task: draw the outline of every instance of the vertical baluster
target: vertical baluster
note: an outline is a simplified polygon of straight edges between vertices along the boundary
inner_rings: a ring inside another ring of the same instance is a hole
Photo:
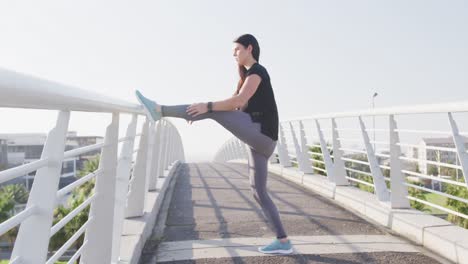
[[[290,167],[292,166],[290,158],[288,154],[288,152],[286,140],[284,134],[283,128],[281,124],[279,126],[279,131],[278,150],[279,155],[280,163],[282,167]]]
[[[149,146],[150,134],[149,128],[150,122],[147,117],[143,126],[137,154],[136,162],[134,167],[133,176],[130,183],[125,211],[125,217],[134,217],[143,215],[145,197],[146,193],[145,184],[148,166],[148,159],[150,148]]]
[[[229,156],[229,160],[232,160],[234,157],[234,153],[232,143],[232,139],[230,139],[228,145]]]
[[[162,124],[162,132],[161,151],[161,157],[158,168],[159,167],[158,172],[159,170],[158,177],[164,177],[164,173],[166,168],[165,163],[166,165],[167,142],[168,144],[168,125],[166,121],[165,120]]]
[[[171,162],[171,158],[170,153],[172,138],[173,136],[172,131],[172,127],[170,123],[168,123],[167,131],[167,135],[166,140],[167,140],[166,144],[165,153],[166,157],[165,162],[165,166],[164,168],[168,170]]]
[[[402,172],[402,162],[400,158],[401,154],[401,147],[397,144],[401,142],[400,141],[398,132],[396,131],[397,125],[393,115],[389,115],[390,141],[390,168],[391,190],[391,208],[410,208],[410,204],[408,198],[407,199],[408,193],[407,186],[403,184],[405,183],[405,178]]]
[[[334,166],[333,173],[333,177],[336,185],[348,185],[348,181],[346,178],[347,173],[346,173],[344,161],[342,159],[343,155],[343,151],[341,149],[341,144],[339,140],[339,134],[337,130],[337,126],[336,122],[334,118],[332,118],[332,130],[333,152],[333,159],[334,163],[333,168]],[[323,153],[323,148],[322,151]]]
[[[388,190],[382,173],[377,159],[375,155],[375,151],[370,143],[367,131],[364,123],[361,117],[359,117],[359,121],[362,135],[363,137],[369,163],[370,163],[370,168],[374,184],[375,192],[379,200],[383,202],[390,200],[390,195]]]
[[[459,130],[457,125],[454,119],[453,118],[452,113],[449,112],[448,114],[450,125],[451,125],[453,141],[454,141],[456,147],[457,153],[462,169],[465,182],[465,183],[468,189],[468,154],[467,154],[463,137],[459,134]]]
[[[161,138],[162,134],[161,132],[162,128],[161,126],[161,122],[157,122],[156,126],[156,130],[155,132],[153,150],[151,171],[149,177],[148,190],[151,191],[156,190],[157,186],[158,172],[160,164],[159,163],[162,154],[161,151]]]
[[[115,197],[117,158],[118,143],[119,113],[112,113],[112,123],[106,128],[105,145],[102,149],[99,168],[103,172],[97,176],[95,185],[96,199],[93,200],[89,215],[91,221],[86,231],[84,241],[87,241],[87,245],[84,249],[81,258],[81,262],[86,263],[110,263],[112,256],[112,248],[114,207]]]
[[[302,152],[299,145],[298,141],[296,137],[294,129],[291,122],[288,122],[290,129],[294,147],[296,156],[296,160],[298,167],[299,170],[305,173],[304,170],[304,166],[302,156]]]
[[[69,124],[70,112],[66,111],[60,111],[57,119],[56,126],[49,132],[41,155],[41,159],[49,158],[48,166],[38,169],[36,173],[34,183],[32,187],[26,207],[27,209],[32,207],[36,208],[37,213],[31,216],[23,222],[20,226],[12,254],[11,259],[19,258],[24,263],[45,263],[46,261],[50,236],[50,231],[53,220],[53,212],[56,205],[56,195],[58,188],[62,165],[65,147],[67,129]]]
[[[325,164],[325,168],[327,173],[327,177],[329,181],[334,183],[336,182],[335,177],[336,179],[335,174],[333,162],[331,158],[330,153],[327,147],[326,142],[324,138],[323,133],[320,127],[318,120],[315,120],[316,125],[320,143],[321,150],[323,157],[323,159]],[[345,180],[347,184],[347,180],[345,179]]]
[[[242,159],[243,157],[243,151],[242,144],[243,144],[240,140],[236,139],[236,145],[237,159]]]
[[[304,128],[303,123],[302,121],[299,121],[299,131],[301,146],[301,158],[303,161],[303,172],[312,174],[314,171],[312,168],[312,164],[311,157],[309,153],[309,149],[307,145],[307,141]]]
[[[130,123],[127,128],[126,135],[127,140],[123,142],[120,155],[117,166],[116,183],[116,187],[114,215],[113,239],[112,252],[112,262],[117,263],[120,251],[120,241],[122,230],[126,200],[130,174],[136,131],[137,119],[138,119],[136,114],[134,114]]]
[[[248,159],[248,148],[247,144],[243,143],[241,143],[242,148],[243,156],[244,159]]]

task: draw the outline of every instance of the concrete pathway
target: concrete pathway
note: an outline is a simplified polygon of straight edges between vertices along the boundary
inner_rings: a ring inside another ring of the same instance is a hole
[[[274,256],[261,254],[257,250],[258,246],[264,245],[272,241],[275,235],[268,227],[261,210],[251,194],[246,165],[233,163],[183,163],[174,182],[172,195],[167,197],[153,234],[146,244],[139,263],[309,263],[442,263],[420,252],[420,248],[403,239],[390,235],[387,230],[371,223],[335,204],[330,200],[282,178],[274,174],[269,174],[268,185],[270,195],[277,206],[285,228],[294,245],[295,253],[287,256]]]

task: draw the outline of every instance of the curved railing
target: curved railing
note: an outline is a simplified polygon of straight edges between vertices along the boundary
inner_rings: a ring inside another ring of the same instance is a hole
[[[335,185],[352,185],[374,193],[379,201],[387,203],[393,208],[407,208],[414,207],[431,213],[449,217],[451,221],[468,228],[468,193],[467,189],[468,161],[467,147],[468,143],[467,133],[460,132],[458,127],[464,125],[464,115],[468,114],[468,102],[456,102],[443,104],[419,105],[317,115],[281,121],[277,148],[270,162],[279,162],[282,167],[295,167],[304,174],[317,174],[322,175]],[[228,161],[247,158],[246,145],[233,137],[219,149],[215,157],[215,161]]]
[[[35,179],[25,209],[7,220],[0,224],[0,236],[20,224],[10,263],[55,263],[76,240],[84,234],[84,243],[67,262],[73,263],[81,256],[81,263],[117,263],[119,255],[120,240],[124,218],[143,215],[146,194],[148,190],[155,190],[158,176],[163,175],[165,169],[178,160],[184,161],[184,152],[181,139],[176,127],[164,118],[156,123],[145,120],[140,133],[136,133],[138,117],[144,113],[138,105],[104,96],[76,88],[5,70],[0,69],[0,107],[44,109],[58,110],[57,124],[49,133],[40,159],[34,162],[0,172],[0,184],[31,172],[36,171]],[[112,120],[106,129],[104,142],[64,152],[70,114],[74,111],[101,112],[112,114]],[[96,150],[101,150],[99,168],[62,189],[57,189],[63,160]],[[60,221],[53,225],[53,213],[58,201],[73,190],[94,179],[96,183],[93,191],[88,198]],[[87,222],[59,249],[52,254],[48,253],[49,239],[89,205],[90,209]],[[124,137],[118,137],[120,113],[133,115]],[[135,137],[139,137],[139,147],[135,149]],[[120,154],[117,153],[119,144],[122,144]]]

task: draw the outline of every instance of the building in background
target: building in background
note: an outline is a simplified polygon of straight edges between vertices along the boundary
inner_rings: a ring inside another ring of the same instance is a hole
[[[81,147],[97,144],[103,143],[104,139],[103,137],[99,136],[78,136],[76,131],[70,131],[67,135],[67,139],[68,141],[76,143],[78,148]],[[100,155],[101,151],[102,150],[99,149],[88,152],[82,154],[77,157],[76,164],[77,170],[81,170],[84,166],[84,163],[88,160]]]
[[[7,166],[9,168],[32,162],[41,158],[42,153],[47,137],[46,133],[13,133],[9,134],[0,134],[0,138],[4,141],[6,146]],[[101,150],[95,150],[76,157],[65,159],[62,164],[62,173],[60,181],[60,186],[62,187],[76,180],[78,171],[83,167],[85,161],[94,156],[99,154]],[[77,136],[76,132],[71,131],[67,135],[65,147],[65,151],[85,146],[103,142],[103,138],[95,136]],[[24,182],[29,190],[30,189],[36,172],[35,171],[23,177],[20,177],[7,183],[11,183]]]
[[[454,149],[455,147],[452,136],[448,137],[442,138],[424,138],[420,141],[417,155],[419,160],[418,165],[421,173],[426,174],[430,173],[429,168],[434,165],[438,170],[438,175],[440,175],[440,167],[444,167],[430,164],[429,164],[424,160],[434,161],[438,162],[451,164],[458,165],[460,164],[459,160],[455,151],[451,151],[436,149],[432,149],[427,147],[435,147],[450,148]],[[463,137],[465,147],[468,146],[468,137]]]

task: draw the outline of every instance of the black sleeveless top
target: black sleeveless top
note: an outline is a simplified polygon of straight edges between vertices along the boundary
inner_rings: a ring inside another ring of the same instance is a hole
[[[257,74],[262,79],[255,93],[249,100],[246,107],[243,111],[249,114],[253,122],[259,122],[261,125],[261,133],[271,138],[276,142],[278,139],[278,134],[279,122],[278,113],[273,91],[270,80],[270,77],[267,71],[262,65],[255,63],[247,70],[246,77],[252,74]]]

